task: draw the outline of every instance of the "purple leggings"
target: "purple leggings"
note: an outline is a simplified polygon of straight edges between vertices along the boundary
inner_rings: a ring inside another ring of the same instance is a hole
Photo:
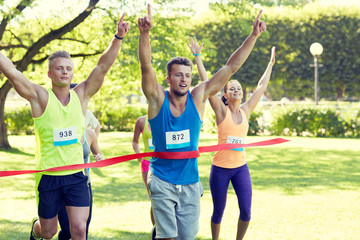
[[[220,224],[221,222],[226,203],[227,193],[230,180],[231,181],[236,194],[238,199],[238,203],[240,210],[240,219],[244,221],[250,221],[251,215],[251,210],[252,188],[250,174],[247,164],[240,167],[231,169],[223,168],[212,165],[209,180],[210,188],[212,196],[213,204],[213,213],[211,219],[212,222],[216,224]]]

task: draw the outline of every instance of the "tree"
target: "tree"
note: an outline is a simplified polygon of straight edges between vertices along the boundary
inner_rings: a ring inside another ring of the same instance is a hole
[[[359,40],[360,34],[358,30],[360,23],[358,14],[358,7],[347,6],[342,8],[337,8],[333,6],[324,6],[320,3],[315,2],[307,5],[302,8],[286,7],[279,8],[277,7],[265,8],[263,16],[268,26],[267,31],[258,39],[253,51],[245,63],[233,77],[241,82],[244,90],[256,87],[257,82],[266,66],[268,61],[269,51],[272,45],[276,46],[276,64],[273,70],[270,84],[266,91],[274,99],[278,100],[284,96],[295,99],[313,98],[314,86],[313,70],[309,66],[313,61],[313,57],[308,49],[313,42],[320,42],[324,47],[324,51],[320,58],[320,62],[325,66],[319,69],[320,83],[320,97],[328,99],[341,99],[346,98],[350,100],[358,95],[360,84],[360,60],[356,51],[360,46]],[[214,13],[209,14],[212,18],[204,21],[196,26],[195,30],[199,40],[208,39],[205,45],[203,57],[205,66],[212,74],[223,65],[227,58],[238,45],[251,32],[252,19],[256,14],[251,4],[241,5],[245,2],[231,0],[227,5],[215,4],[213,7]]]
[[[10,22],[20,16],[24,9],[31,6],[36,2],[33,0],[21,0],[17,6],[6,14],[4,14],[0,26],[0,40],[3,40],[4,35],[7,31],[10,36],[12,36],[10,41],[6,44],[0,44],[0,50],[5,49],[11,54],[7,54],[10,58],[14,57],[14,49],[22,49],[25,53],[17,60],[13,61],[18,70],[25,71],[30,64],[43,61],[47,58],[46,54],[41,54],[44,56],[38,60],[34,58],[39,54],[41,49],[54,40],[58,39],[61,41],[63,35],[71,31],[80,24],[91,14],[99,0],[89,0],[88,6],[77,16],[59,28],[51,30],[45,34],[41,36],[34,42],[30,41],[30,44],[23,44],[23,40],[22,37],[26,38],[29,34],[23,33],[22,36],[19,36],[11,30],[6,28]],[[12,87],[12,85],[9,80],[5,79],[1,74],[0,79],[4,81],[4,82],[0,89],[0,148],[11,148],[8,139],[6,125],[4,121],[4,108],[7,95]]]

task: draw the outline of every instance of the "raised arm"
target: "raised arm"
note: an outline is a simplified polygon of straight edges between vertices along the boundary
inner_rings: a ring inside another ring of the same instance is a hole
[[[140,153],[139,141],[140,135],[143,132],[145,124],[146,117],[144,116],[142,116],[138,118],[135,124],[134,132],[132,142],[132,146],[134,150],[135,153]],[[138,158],[138,161],[141,162],[142,160],[142,158]]]
[[[272,47],[270,60],[266,69],[258,83],[257,87],[255,91],[250,98],[250,99],[243,104],[242,107],[248,119],[250,115],[255,108],[261,97],[264,93],[265,92],[269,82],[273,66],[274,66],[275,62],[275,47]]]
[[[156,116],[159,110],[160,110],[161,104],[164,98],[164,91],[160,84],[157,83],[156,75],[154,70],[151,64],[151,57],[150,34],[150,29],[152,28],[152,24],[151,9],[150,4],[148,4],[148,11],[147,16],[142,18],[138,18],[138,27],[140,32],[139,39],[139,58],[141,71],[142,89],[149,103],[149,107],[148,111],[149,119],[151,119]]]
[[[47,91],[42,87],[28,80],[23,74],[23,73],[16,69],[12,62],[4,55],[0,51],[0,72],[4,74],[12,84],[19,95],[29,101],[30,103],[33,117],[38,117],[45,111],[48,96]]]
[[[189,39],[189,43],[187,43],[187,45],[190,49],[195,58],[195,63],[196,63],[199,75],[202,81],[204,81],[208,80],[208,78],[205,67],[204,66],[201,57],[201,50],[204,44],[205,43],[201,43],[200,46],[198,45],[196,37],[194,35],[193,39],[191,36]]]
[[[188,45],[195,58],[195,62],[197,66],[198,72],[202,81],[207,81],[208,79],[207,73],[202,61],[201,56],[201,50],[204,44],[203,42],[200,46],[198,45],[196,37],[192,38],[191,36],[187,45]],[[224,111],[226,114],[226,107],[216,94],[209,98],[209,102],[215,113],[216,118],[222,114]]]
[[[262,9],[254,21],[252,33],[248,36],[239,48],[232,53],[227,62],[222,68],[218,70],[215,74],[206,84],[203,98],[206,99],[212,96],[218,92],[226,83],[229,79],[242,65],[246,60],[250,54],[254,46],[257,39],[266,29],[265,22],[259,20],[262,13]]]
[[[122,42],[122,37],[123,39],[129,30],[130,26],[128,22],[123,22],[125,16],[125,12],[120,19],[117,24],[117,28],[116,32],[107,49],[103,53],[100,58],[96,66],[92,71],[89,76],[85,81],[81,83],[74,89],[77,93],[82,101],[83,105],[86,109],[88,101],[101,87],[105,76],[114,62],[117,56],[121,46]]]

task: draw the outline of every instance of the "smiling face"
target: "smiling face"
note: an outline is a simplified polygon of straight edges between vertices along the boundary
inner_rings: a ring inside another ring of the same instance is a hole
[[[237,80],[232,80],[228,82],[224,90],[224,95],[228,102],[238,101],[242,99],[243,97],[243,93],[241,85]]]
[[[59,57],[54,59],[49,67],[48,76],[52,81],[53,85],[60,87],[64,87],[70,85],[71,81],[73,77],[73,64],[72,60],[68,58]]]
[[[191,85],[191,76],[192,68],[189,66],[177,64],[172,64],[171,69],[170,75],[168,75],[166,79],[170,86],[170,92],[171,92],[178,96],[185,96],[188,91]]]

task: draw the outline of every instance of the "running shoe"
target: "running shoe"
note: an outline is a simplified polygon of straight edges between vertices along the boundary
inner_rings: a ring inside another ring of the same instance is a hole
[[[30,234],[30,240],[43,240],[43,238],[36,238],[33,233],[34,227],[35,222],[39,220],[38,219],[36,216],[32,221],[32,226]]]
[[[156,238],[155,239],[156,235],[156,230],[155,225],[154,225],[151,232],[151,240],[155,240]]]

